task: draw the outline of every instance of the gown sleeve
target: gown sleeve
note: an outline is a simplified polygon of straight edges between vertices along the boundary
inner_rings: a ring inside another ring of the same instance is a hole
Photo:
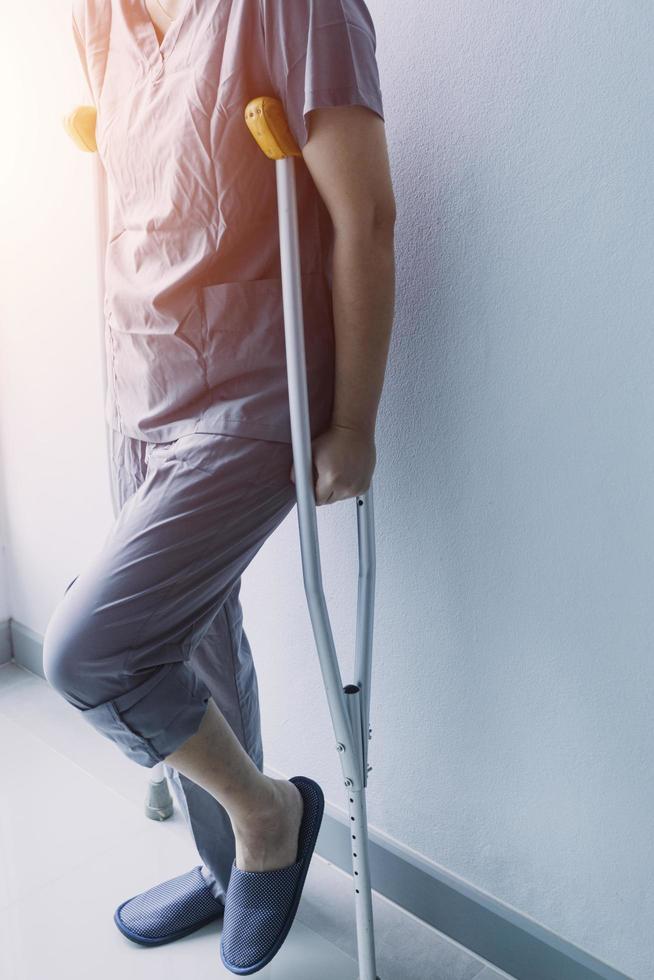
[[[376,37],[373,21],[364,0],[260,0],[261,19],[268,72],[276,95],[283,104],[290,129],[301,150],[308,139],[307,115],[313,108],[352,105],[365,105],[384,120],[382,98],[376,54]]]

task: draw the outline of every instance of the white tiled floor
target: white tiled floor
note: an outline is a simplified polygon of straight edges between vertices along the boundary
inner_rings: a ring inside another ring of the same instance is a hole
[[[199,859],[179,811],[163,824],[147,820],[143,813],[147,771],[127,760],[116,747],[96,733],[44,680],[12,664],[0,666],[0,977],[4,980],[113,980],[171,980],[190,975],[196,980],[233,977],[221,964],[219,954],[220,920],[175,943],[153,948],[140,947],[123,938],[112,922],[113,911],[121,900],[192,867]],[[350,877],[315,854],[309,871],[298,912],[285,944],[270,965],[257,974],[264,980],[355,980],[358,975]],[[373,895],[378,971],[383,980],[496,980],[504,976],[377,894]]]

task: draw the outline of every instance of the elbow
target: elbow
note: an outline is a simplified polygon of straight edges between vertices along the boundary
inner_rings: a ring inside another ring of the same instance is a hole
[[[395,200],[380,202],[369,201],[356,207],[351,207],[331,216],[336,240],[350,244],[360,243],[363,247],[369,247],[371,243],[387,242],[393,244],[396,218]]]
[[[364,241],[393,239],[396,216],[396,212],[394,202],[380,204],[371,204],[364,208],[351,209],[347,214],[341,214],[333,222],[337,238],[348,240],[360,240]]]

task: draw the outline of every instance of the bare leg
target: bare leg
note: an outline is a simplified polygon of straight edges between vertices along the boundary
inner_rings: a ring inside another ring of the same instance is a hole
[[[191,779],[216,798],[229,814],[235,838],[236,865],[240,870],[261,871],[287,866],[296,860],[300,825],[303,812],[303,798],[296,786],[288,780],[272,779],[259,771],[243,748],[211,697],[198,731],[166,758],[165,762]]]

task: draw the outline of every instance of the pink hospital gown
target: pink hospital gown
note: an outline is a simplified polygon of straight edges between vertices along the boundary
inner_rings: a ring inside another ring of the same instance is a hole
[[[190,432],[216,432],[290,443],[290,434],[274,163],[258,147],[244,122],[245,105],[256,96],[273,95],[282,101],[290,127],[300,149],[307,141],[307,112],[316,107],[364,104],[383,118],[374,26],[364,0],[185,0],[160,45],[143,0],[73,0],[73,35],[97,113],[96,141],[108,181],[109,207],[104,303],[107,376],[106,423],[130,437],[153,442],[168,442]],[[295,159],[306,354],[312,438],[329,425],[333,403],[334,336],[331,294],[332,221],[301,156]]]

